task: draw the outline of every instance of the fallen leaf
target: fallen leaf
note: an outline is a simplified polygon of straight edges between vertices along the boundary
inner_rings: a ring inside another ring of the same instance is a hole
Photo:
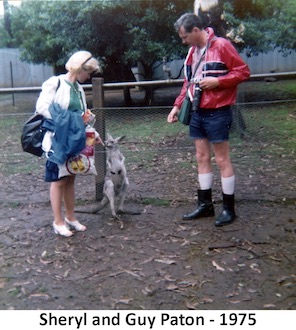
[[[223,271],[225,271],[225,269],[220,266],[214,261],[212,261],[213,266],[218,270]]]
[[[133,271],[128,270],[124,270],[125,272],[126,273],[135,277],[140,278],[146,275],[144,275],[144,274],[140,272],[139,274]]]
[[[132,301],[132,299],[127,299],[129,298],[125,299],[111,299],[117,304],[121,303],[124,304],[129,304],[130,301]]]
[[[46,249],[45,251],[42,252],[41,256],[42,258],[46,257],[47,253]]]
[[[260,274],[261,273],[260,269],[256,268],[258,267],[258,264],[254,263],[250,265],[250,268],[255,271],[259,273]]]
[[[186,305],[187,309],[192,310],[196,310],[198,305],[200,304],[198,303],[185,302],[185,307]]]
[[[46,260],[40,259],[40,262],[44,264],[49,264],[53,263],[53,260]]]
[[[147,296],[152,296],[156,291],[156,289],[151,286],[146,286],[148,287],[145,287],[142,291],[143,294]]]
[[[32,294],[29,296],[30,298],[39,297],[48,299],[49,297],[49,295],[41,293],[38,294],[37,292],[36,294]]]
[[[211,298],[209,297],[205,297],[201,299],[201,303],[205,304],[209,303],[213,303],[215,301]]]
[[[194,230],[191,232],[191,236],[193,236],[197,235],[201,233],[201,231]]]
[[[154,257],[151,257],[147,259],[140,263],[141,264],[145,264],[149,262],[153,261]]]
[[[156,262],[162,263],[170,265],[172,264],[175,264],[175,261],[170,259],[154,259],[155,263]]]
[[[171,276],[166,274],[164,277],[165,280],[171,282],[177,281],[176,280],[170,277]]]
[[[188,244],[190,245],[191,243],[189,240],[185,239],[184,239],[182,244],[180,245],[183,246],[184,246]]]
[[[65,278],[66,278],[71,270],[72,269],[67,269],[69,270],[66,270],[63,276]]]
[[[262,307],[267,308],[274,308],[277,307],[273,304],[266,304]]]
[[[174,284],[170,284],[165,288],[170,291],[178,290],[180,288],[176,285]]]
[[[182,281],[177,284],[181,287],[188,287],[192,286],[193,287],[197,285],[197,282],[195,281]]]

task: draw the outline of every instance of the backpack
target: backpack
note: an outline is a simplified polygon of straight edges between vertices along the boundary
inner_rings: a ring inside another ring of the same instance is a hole
[[[23,151],[27,152],[36,156],[41,157],[43,153],[42,147],[42,143],[44,136],[46,132],[46,129],[42,127],[44,119],[44,116],[39,114],[35,114],[32,116],[25,122],[22,130],[21,141]]]
[[[43,139],[47,129],[43,127],[43,123],[45,119],[43,115],[39,114],[33,114],[24,124],[22,130],[21,140],[22,150],[36,156],[41,157],[43,153],[42,146]],[[58,84],[56,92],[60,86],[60,78]]]

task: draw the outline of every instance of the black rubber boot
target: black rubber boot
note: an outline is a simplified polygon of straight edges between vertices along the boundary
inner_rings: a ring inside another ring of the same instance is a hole
[[[235,202],[234,201],[234,195],[229,195],[223,194],[223,209],[219,216],[218,217],[215,222],[215,226],[223,226],[232,223],[236,217],[234,206]]]
[[[189,214],[183,215],[182,219],[185,220],[192,220],[204,217],[211,217],[215,215],[214,211],[214,207],[212,201],[212,191],[213,190],[210,189],[206,190],[198,190],[198,208]]]

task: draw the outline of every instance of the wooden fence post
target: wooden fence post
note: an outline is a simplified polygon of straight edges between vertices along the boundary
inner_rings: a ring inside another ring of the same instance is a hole
[[[105,140],[105,122],[104,101],[104,78],[93,78],[92,81],[93,105],[93,111],[96,116],[96,121],[94,126],[103,141]],[[96,185],[96,200],[101,200],[103,197],[103,192],[104,180],[106,172],[106,156],[104,148],[102,145],[96,145],[95,160],[95,165],[97,172],[96,181],[95,179]]]

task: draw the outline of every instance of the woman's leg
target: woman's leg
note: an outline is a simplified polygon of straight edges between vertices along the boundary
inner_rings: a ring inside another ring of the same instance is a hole
[[[65,188],[64,190],[64,194],[65,214],[66,212],[65,219],[66,223],[67,223],[77,231],[85,231],[87,227],[78,222],[75,218],[74,210],[75,204],[75,176],[68,176],[66,182]]]
[[[67,219],[71,221],[74,221],[75,219],[74,211],[75,203],[75,176],[69,176],[65,178],[66,181],[65,188],[63,193],[63,197],[65,206],[65,214]]]
[[[74,234],[70,231],[65,223],[62,213],[62,205],[63,197],[66,185],[66,179],[64,178],[58,181],[52,182],[50,188],[50,196],[51,204],[54,216],[54,220],[53,227],[56,234],[59,234],[63,236],[69,237],[73,235]]]
[[[66,182],[65,179],[60,179],[62,180],[56,181],[51,183],[50,190],[50,199],[53,213],[54,217],[54,221],[57,226],[61,226],[64,225],[64,221],[62,213],[62,203],[65,186]]]

